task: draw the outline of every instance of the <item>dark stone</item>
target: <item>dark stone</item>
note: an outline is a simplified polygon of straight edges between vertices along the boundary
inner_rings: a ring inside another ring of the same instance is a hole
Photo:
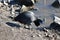
[[[58,0],[57,0],[53,2],[52,5],[53,7],[58,8],[60,7],[60,4]]]
[[[57,23],[54,22],[50,24],[50,28],[57,30],[60,30],[60,25]]]
[[[34,5],[31,0],[15,0],[16,3],[21,6],[23,5],[28,6],[33,6]]]

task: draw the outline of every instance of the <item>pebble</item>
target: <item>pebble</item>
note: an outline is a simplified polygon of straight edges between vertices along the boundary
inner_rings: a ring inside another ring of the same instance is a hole
[[[39,34],[36,36],[41,37],[41,35]]]
[[[12,28],[12,31],[14,31],[14,28]]]
[[[36,36],[34,35],[30,36],[34,38]]]
[[[49,31],[45,28],[44,27],[43,31],[47,32]]]

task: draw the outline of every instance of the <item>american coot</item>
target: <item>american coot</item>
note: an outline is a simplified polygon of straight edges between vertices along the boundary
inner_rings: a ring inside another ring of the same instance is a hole
[[[40,19],[36,19],[34,22],[34,23],[37,27],[41,24],[39,23],[43,23],[44,22]]]
[[[42,20],[38,19],[32,11],[27,11],[22,13],[21,13],[17,16],[14,18],[14,20],[19,22],[25,25],[30,26],[32,22],[37,26],[39,26],[41,21],[42,24]]]

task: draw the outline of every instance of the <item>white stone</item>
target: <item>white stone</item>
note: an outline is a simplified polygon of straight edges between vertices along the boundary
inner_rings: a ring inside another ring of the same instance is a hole
[[[56,16],[54,16],[55,18],[54,22],[56,22],[56,23],[60,24],[60,18]]]

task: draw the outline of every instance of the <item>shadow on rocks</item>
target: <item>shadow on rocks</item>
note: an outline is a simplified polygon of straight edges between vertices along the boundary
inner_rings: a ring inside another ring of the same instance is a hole
[[[17,28],[22,27],[20,25],[16,23],[6,22],[6,24],[12,27],[16,27]]]

